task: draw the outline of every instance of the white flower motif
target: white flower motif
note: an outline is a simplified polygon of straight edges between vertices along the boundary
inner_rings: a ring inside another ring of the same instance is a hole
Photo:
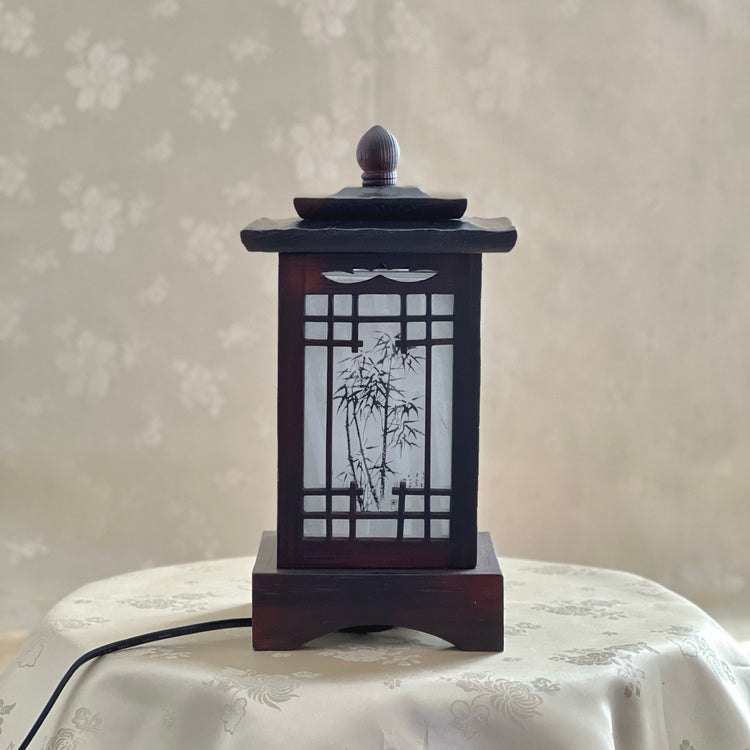
[[[173,362],[173,369],[180,378],[180,400],[187,409],[203,408],[213,417],[218,416],[224,404],[225,400],[220,388],[220,383],[225,380],[226,374],[223,369],[209,368],[201,365],[191,364],[183,360]]]
[[[0,699],[0,733],[2,733],[2,725],[5,717],[12,712],[16,705],[15,703],[7,703],[4,699]],[[13,749],[13,742],[7,747],[11,750]]]
[[[79,174],[73,174],[61,183],[59,187],[59,192],[68,199],[73,202],[77,199],[83,187],[84,181],[83,175]]]
[[[165,162],[173,156],[174,152],[174,139],[171,131],[165,130],[159,136],[156,142],[145,150],[145,159],[150,162]]]
[[[157,59],[150,51],[146,50],[140,56],[135,58],[133,68],[133,81],[140,83],[154,78],[154,69],[156,65]]]
[[[517,51],[499,43],[492,44],[488,50],[486,40],[479,40],[473,50],[481,60],[480,66],[467,71],[467,81],[469,86],[476,94],[476,107],[479,112],[492,112],[499,111],[513,114],[519,110],[523,92],[528,80],[529,66],[524,56]]]
[[[59,371],[67,377],[67,391],[70,396],[80,396],[88,394],[101,397],[107,394],[112,379],[120,369],[118,345],[111,341],[99,338],[92,330],[84,330],[76,334],[61,333],[66,348],[55,357],[55,363]]]
[[[219,490],[223,492],[227,492],[242,487],[248,487],[252,485],[252,478],[245,472],[237,468],[232,468],[220,473],[214,475],[214,483]]]
[[[736,595],[744,589],[748,582],[744,577],[726,569],[717,557],[710,556],[705,558],[687,562],[679,567],[678,572],[680,585],[689,591],[700,592],[705,591],[720,592],[725,595]]]
[[[88,708],[83,707],[77,709],[72,720],[72,724],[80,731],[85,731],[94,732],[98,731],[102,721],[100,715],[92,713]]]
[[[284,147],[285,135],[283,127],[276,125],[272,125],[267,129],[266,138],[266,148],[275,153],[282,151]]]
[[[36,417],[41,415],[50,410],[50,398],[49,394],[45,394],[34,396],[27,396],[16,400],[14,404],[15,408],[21,413],[29,417]]]
[[[0,342],[19,344],[25,343],[27,339],[21,328],[24,306],[21,300],[16,298],[9,298],[5,299],[0,299]]]
[[[235,697],[223,707],[222,716],[222,720],[225,727],[225,731],[233,735],[239,724],[246,713],[247,699],[242,697]]]
[[[132,652],[138,656],[145,656],[154,659],[176,660],[190,658],[191,652],[179,647],[160,645],[155,646],[150,646],[140,647]]]
[[[557,12],[560,16],[567,18],[571,18],[578,15],[580,11],[581,0],[563,0],[558,7]]]
[[[726,38],[741,40],[745,43],[750,35],[750,18],[747,11],[747,3],[740,0],[732,2],[707,2],[703,0],[682,0],[681,5],[685,6],[689,12],[699,17],[701,25],[706,31],[710,40]]]
[[[86,48],[90,37],[90,32],[85,29],[78,29],[76,32],[66,39],[63,46],[65,50],[77,56],[82,55]]]
[[[85,58],[80,60],[78,65],[68,69],[67,78],[71,86],[80,89],[76,102],[78,109],[82,111],[97,110],[115,110],[119,107],[122,95],[130,87],[130,61],[127,56],[117,51],[119,42],[108,43],[96,43],[91,46]]]
[[[180,8],[178,0],[158,0],[153,3],[150,9],[150,14],[156,18],[160,17],[165,18],[172,17],[176,15]]]
[[[239,345],[246,348],[258,339],[258,333],[252,328],[233,323],[229,328],[221,330],[218,333],[222,348],[229,349]]]
[[[412,666],[421,663],[421,657],[414,651],[410,651],[404,648],[389,646],[384,647],[366,646],[349,646],[342,648],[329,648],[319,652],[318,655],[349,662],[380,662],[385,665],[396,664],[400,666]]]
[[[374,662],[381,661],[385,658],[385,650],[372,647],[350,647],[346,649],[327,649],[318,653],[322,656],[329,656],[340,660],[352,662]]]
[[[351,64],[350,70],[352,79],[352,85],[356,88],[361,87],[365,82],[374,78],[377,68],[376,63],[370,60],[357,60]]]
[[[63,632],[71,630],[79,630],[87,628],[92,625],[86,621],[76,618],[57,618],[49,623],[52,629],[58,632]]]
[[[163,442],[163,425],[160,417],[154,416],[149,421],[145,429],[134,438],[133,442],[135,446],[140,448],[145,447],[154,447]]]
[[[153,278],[149,285],[139,294],[138,299],[143,303],[154,305],[159,305],[163,303],[167,297],[169,289],[169,284],[165,274],[160,274]]]
[[[229,44],[229,50],[236,63],[240,63],[250,57],[254,62],[259,63],[266,59],[271,52],[271,48],[266,39],[266,35],[256,37],[246,36],[241,39]]]
[[[237,114],[232,104],[231,98],[239,89],[237,81],[233,79],[222,82],[209,77],[196,74],[187,74],[184,78],[185,84],[191,89],[192,97],[190,112],[194,119],[198,122],[214,121],[222,131],[229,131]]]
[[[240,181],[231,186],[226,187],[222,190],[229,206],[233,206],[239,203],[250,203],[259,201],[264,196],[264,191],[260,184],[260,179],[255,173],[250,180]]]
[[[0,1],[0,48],[25,57],[33,57],[38,56],[40,51],[33,39],[35,16],[29,9],[22,7],[15,11],[6,9],[4,3]]]
[[[202,262],[208,263],[216,274],[222,274],[231,256],[227,249],[227,244],[234,236],[230,225],[226,224],[221,226],[185,217],[179,223],[186,235],[186,245],[185,256],[190,263],[195,264]]]
[[[295,157],[295,170],[297,178],[302,181],[310,181],[319,179],[334,181],[338,176],[339,170],[336,162],[350,152],[350,141],[340,133],[336,122],[319,113],[291,127],[289,132]]]
[[[121,344],[121,362],[123,366],[128,369],[134,367],[140,363],[140,354],[144,346],[139,341],[129,341]]]
[[[355,0],[292,0],[291,5],[293,14],[300,18],[302,33],[313,44],[326,44],[343,37],[346,30],[344,22],[344,17],[351,13],[356,6]],[[277,0],[277,4],[282,7],[288,5],[288,0]]]
[[[10,198],[17,198],[23,200],[27,200],[34,196],[27,184],[28,176],[28,158],[22,154],[15,154],[11,156],[0,156],[0,195]]]
[[[61,213],[60,218],[62,225],[73,233],[71,249],[75,253],[83,253],[91,251],[106,254],[110,253],[114,250],[117,236],[122,229],[123,221],[123,202],[116,187],[111,185],[99,186],[93,185],[83,188],[69,190],[67,182],[60,186],[60,192],[68,195],[72,202],[77,203],[74,207]]]
[[[184,553],[196,554],[204,559],[216,558],[221,546],[217,537],[214,519],[196,508],[173,502],[168,508],[169,513],[174,517],[173,526],[176,537],[176,545]],[[171,608],[194,612],[203,611],[208,608],[208,603],[204,601],[181,601],[176,597],[189,595],[184,594],[173,597]],[[204,599],[215,594],[206,594],[201,597]]]
[[[447,134],[452,134],[472,129],[471,117],[465,113],[452,108],[452,109],[441,110],[424,113],[424,121],[430,127]],[[472,198],[471,203],[472,207],[476,205]]]
[[[127,55],[119,50],[123,43],[119,40],[109,40],[105,42],[96,42],[88,46],[88,32],[84,30],[78,32],[67,40],[65,48],[77,57],[77,64],[67,70],[66,77],[72,88],[79,89],[75,104],[80,111],[101,115],[110,114],[119,108],[123,96],[131,87],[134,81],[141,82],[153,76],[153,68],[156,60],[151,53],[146,52],[133,63]]]
[[[37,662],[41,655],[45,647],[45,640],[42,638],[27,645],[20,651],[16,661],[16,664],[21,668],[31,668],[35,667]]]
[[[143,194],[139,194],[129,202],[128,209],[128,218],[131,224],[135,226],[143,223],[146,219],[152,202]]]
[[[16,542],[8,540],[2,540],[4,545],[8,551],[8,563],[11,567],[15,567],[24,560],[30,560],[40,556],[47,555],[50,551],[49,547],[41,536],[34,538]]]
[[[387,14],[393,25],[393,33],[385,39],[385,47],[392,50],[404,50],[414,54],[422,54],[427,50],[432,37],[432,29],[420,18],[408,8],[404,0],[398,0]]]
[[[73,337],[77,328],[77,324],[74,318],[67,317],[58,324],[55,329],[55,335],[62,340],[67,341]]]
[[[35,273],[44,273],[51,269],[60,267],[59,260],[55,249],[50,249],[40,252],[35,252],[19,259],[19,263],[26,269]]]
[[[39,131],[48,131],[65,123],[65,117],[60,105],[54,105],[46,109],[40,103],[33,103],[27,112],[25,118],[31,127]]]

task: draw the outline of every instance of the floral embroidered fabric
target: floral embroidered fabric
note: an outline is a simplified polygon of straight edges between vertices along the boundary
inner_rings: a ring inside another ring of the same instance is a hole
[[[294,652],[253,652],[250,630],[219,631],[162,642],[107,655],[82,670],[69,684],[32,746],[52,750],[141,747],[175,748],[290,748],[390,750],[522,748],[526,750],[646,750],[750,749],[750,660],[728,634],[699,608],[659,585],[627,573],[578,566],[503,559],[506,582],[506,649],[501,654],[460,652],[438,638],[398,628],[375,634],[331,633]],[[17,747],[66,668],[83,652],[111,641],[148,631],[209,620],[250,615],[252,557],[145,570],[89,584],[61,601],[28,639],[0,682],[0,749]]]

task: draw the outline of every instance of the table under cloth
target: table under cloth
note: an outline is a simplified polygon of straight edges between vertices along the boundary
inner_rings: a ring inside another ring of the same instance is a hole
[[[453,749],[552,750],[750,750],[750,659],[733,639],[697,606],[655,583],[625,572],[502,558],[506,592],[504,653],[463,653],[437,638],[402,629],[370,634],[332,633],[292,652],[253,652],[250,629],[219,631],[160,642],[106,655],[83,667],[71,681],[30,747],[50,750],[146,748],[164,750],[234,749],[393,750]],[[67,667],[84,652],[108,642],[149,631],[215,619],[250,616],[252,557],[146,569],[86,585],[61,601],[30,636],[0,681],[0,749],[16,749]]]

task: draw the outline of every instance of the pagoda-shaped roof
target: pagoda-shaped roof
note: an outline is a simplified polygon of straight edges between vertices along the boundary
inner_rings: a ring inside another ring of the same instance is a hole
[[[346,188],[333,195],[322,198],[294,198],[294,204],[299,217],[279,220],[259,219],[249,224],[241,233],[242,242],[249,251],[289,253],[413,252],[420,253],[469,253],[506,252],[512,249],[517,239],[517,231],[508,218],[485,218],[463,217],[467,199],[458,197],[433,197],[414,187],[395,187],[399,148],[395,138],[381,126],[374,126],[359,141],[356,157],[363,170],[362,188]]]

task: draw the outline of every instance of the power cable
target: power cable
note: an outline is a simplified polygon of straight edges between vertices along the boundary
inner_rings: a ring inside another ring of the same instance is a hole
[[[142,634],[110,643],[88,651],[76,660],[67,671],[60,681],[29,732],[19,746],[17,750],[26,750],[69,681],[77,670],[84,664],[91,660],[112,652],[141,645],[152,642],[181,636],[224,629],[252,627],[252,618],[234,618],[213,621],[166,629]]]

